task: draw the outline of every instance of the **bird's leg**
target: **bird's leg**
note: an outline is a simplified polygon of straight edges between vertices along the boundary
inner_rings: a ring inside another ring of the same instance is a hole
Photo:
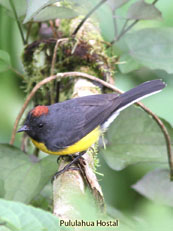
[[[61,170],[54,174],[56,175],[53,176],[53,180],[57,178],[56,177],[65,172],[66,171],[70,170],[71,169],[76,170],[80,169],[76,167],[70,167],[79,160],[81,156],[85,154],[85,151],[84,151],[82,152],[81,152],[68,164]]]
[[[69,160],[73,160],[75,158],[73,156],[75,155],[59,155],[57,158],[57,165],[59,163],[60,159],[63,159],[64,157],[67,158],[67,156]]]
[[[57,165],[59,161],[62,157],[62,155],[59,155],[57,158]]]
[[[59,155],[57,158],[57,165],[59,163],[60,159],[63,159],[64,155]],[[65,158],[69,157],[69,161],[70,160],[72,159],[72,155],[69,155],[64,157],[67,157]]]

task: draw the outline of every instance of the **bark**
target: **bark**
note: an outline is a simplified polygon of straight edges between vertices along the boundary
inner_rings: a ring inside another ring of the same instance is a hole
[[[67,220],[71,219],[73,220],[78,219],[83,217],[81,213],[79,217],[78,211],[73,203],[71,203],[71,198],[75,197],[76,192],[80,198],[85,194],[87,194],[89,189],[95,201],[95,204],[99,211],[104,211],[104,200],[102,191],[97,179],[95,172],[95,157],[93,157],[97,155],[97,149],[95,145],[85,153],[80,159],[77,165],[81,170],[70,170],[66,172],[54,180],[53,185],[53,211],[55,215],[62,219]],[[109,79],[111,75],[111,68],[109,64],[109,60],[104,51],[103,41],[101,37],[97,26],[88,21],[82,28],[76,39],[78,40],[77,44],[73,51],[74,56],[78,55],[84,59],[91,61],[93,59],[98,70],[102,70],[98,73],[102,74],[102,79]],[[101,88],[93,82],[80,78],[75,80],[72,97],[80,97],[82,96],[101,93]],[[91,66],[83,65],[75,68],[75,71],[80,71],[88,73],[93,73],[93,69]],[[58,171],[62,169],[70,161],[63,159],[60,163]],[[79,22],[78,18],[77,20],[72,21],[71,25],[72,29]],[[81,48],[81,44],[85,44],[82,50]],[[102,59],[102,62],[99,61]]]

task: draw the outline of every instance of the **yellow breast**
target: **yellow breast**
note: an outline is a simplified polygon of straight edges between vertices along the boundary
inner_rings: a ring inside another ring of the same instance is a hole
[[[80,140],[74,144],[64,149],[56,151],[52,151],[48,150],[44,143],[40,143],[32,139],[31,139],[34,145],[42,151],[48,153],[48,154],[61,155],[65,155],[72,154],[83,151],[87,150],[93,144],[98,141],[99,137],[101,133],[100,127],[98,127],[92,131]]]

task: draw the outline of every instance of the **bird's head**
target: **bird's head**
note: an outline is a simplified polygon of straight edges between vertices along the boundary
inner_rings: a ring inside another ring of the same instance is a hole
[[[37,141],[42,142],[44,139],[46,135],[49,130],[48,127],[49,113],[49,107],[47,106],[39,106],[41,105],[37,106],[29,112],[24,122],[24,125],[16,132],[25,132],[32,138]],[[50,127],[50,122],[49,125]]]

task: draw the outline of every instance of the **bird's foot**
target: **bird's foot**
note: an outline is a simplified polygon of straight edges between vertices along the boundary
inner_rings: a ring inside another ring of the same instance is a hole
[[[80,153],[79,153],[74,159],[61,170],[55,173],[53,177],[52,178],[52,182],[60,175],[65,172],[69,170],[81,170],[79,168],[71,166],[73,165],[73,164],[77,162],[80,158],[81,156],[85,154],[85,151],[84,151]],[[59,161],[59,156],[58,159]]]
[[[63,169],[55,173],[52,178],[51,180],[52,184],[54,180],[59,176],[65,172],[71,170],[80,170],[80,168],[76,167],[70,167],[66,168],[66,165]]]

